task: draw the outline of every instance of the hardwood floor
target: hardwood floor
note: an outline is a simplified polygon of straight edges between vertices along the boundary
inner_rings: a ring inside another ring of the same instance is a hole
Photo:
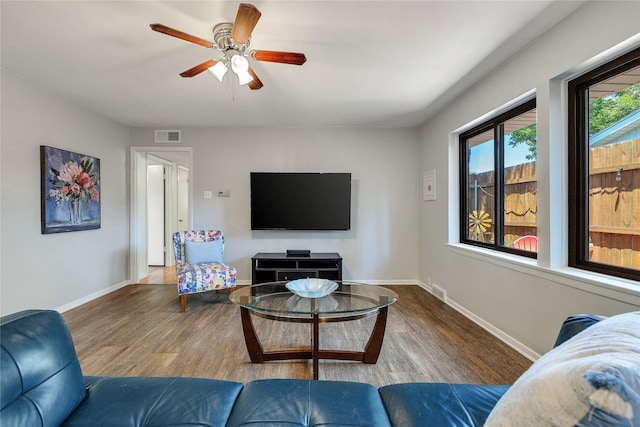
[[[141,279],[140,284],[176,284],[176,273],[175,266],[168,267],[164,267],[148,266],[149,276]]]
[[[151,284],[156,280],[162,282],[171,277],[160,272],[156,278],[147,278],[147,284],[130,285],[62,314],[71,331],[84,375],[196,376],[245,382],[262,378],[312,378],[312,361],[288,361],[251,364],[246,350],[240,322],[239,307],[228,301],[228,291],[212,292],[189,296],[186,313],[181,313],[175,284]],[[320,380],[344,380],[366,382],[378,387],[387,384],[412,381],[468,383],[511,384],[531,365],[530,361],[466,318],[418,286],[388,286],[400,295],[399,301],[390,307],[384,344],[377,365],[367,365],[356,362],[320,360],[319,376]],[[273,321],[254,317],[254,323],[265,350],[309,345],[309,325]],[[321,348],[363,349],[375,320],[371,318],[350,322],[321,324]]]

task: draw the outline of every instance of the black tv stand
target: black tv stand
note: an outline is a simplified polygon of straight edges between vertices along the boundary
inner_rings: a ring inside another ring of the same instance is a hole
[[[278,281],[282,281],[293,280],[303,278],[321,278],[333,280],[342,280],[342,257],[337,253],[313,253],[303,256],[293,256],[286,253],[256,253],[252,259],[252,284],[257,284]]]

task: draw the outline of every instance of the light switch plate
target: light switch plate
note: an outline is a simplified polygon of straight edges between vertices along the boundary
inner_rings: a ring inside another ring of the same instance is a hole
[[[204,199],[211,199],[212,197],[212,192],[210,191],[204,191],[203,196]]]

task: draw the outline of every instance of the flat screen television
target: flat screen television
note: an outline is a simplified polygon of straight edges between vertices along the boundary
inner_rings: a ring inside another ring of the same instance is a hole
[[[350,230],[351,192],[351,173],[292,173],[270,172],[252,172],[250,177],[251,183],[251,230]]]

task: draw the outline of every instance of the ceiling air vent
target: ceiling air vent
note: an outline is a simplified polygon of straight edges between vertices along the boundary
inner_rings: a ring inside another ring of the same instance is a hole
[[[155,130],[155,143],[181,143],[181,130]]]

